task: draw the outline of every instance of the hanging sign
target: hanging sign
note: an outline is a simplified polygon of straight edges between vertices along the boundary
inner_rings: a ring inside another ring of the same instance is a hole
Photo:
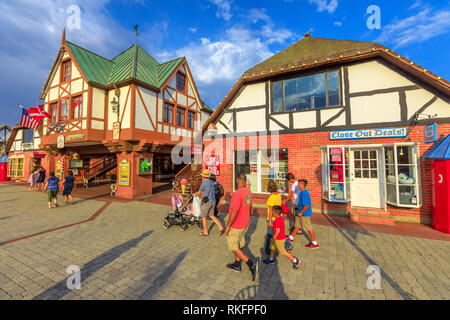
[[[65,139],[64,135],[59,135],[57,138],[57,148],[61,149],[64,148]]]
[[[220,157],[218,156],[207,156],[205,160],[205,167],[209,170],[210,174],[215,174],[213,175],[219,176],[220,174]]]
[[[432,123],[432,124],[426,126],[424,130],[424,137],[425,143],[433,143],[437,141],[437,125],[436,123]]]
[[[113,125],[113,139],[116,140],[120,138],[120,129],[121,125],[120,122],[114,122]]]
[[[126,159],[122,159],[119,164],[119,178],[118,176],[119,182],[119,186],[130,186],[130,161]]]
[[[359,139],[382,138],[392,138],[405,137],[408,135],[408,131],[407,127],[401,127],[397,128],[387,128],[365,129],[350,130],[332,131],[329,132],[329,140],[340,140]]]

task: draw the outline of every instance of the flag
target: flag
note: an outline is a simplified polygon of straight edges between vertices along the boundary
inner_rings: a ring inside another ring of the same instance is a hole
[[[35,132],[38,128],[40,121],[35,120],[33,117],[31,117],[29,113],[23,107],[22,109],[22,114],[20,124],[21,127],[30,128],[35,130]]]
[[[32,117],[36,120],[40,121],[45,118],[51,118],[50,114],[47,113],[44,108],[40,105],[39,105],[35,107],[30,107],[27,111],[31,117]]]

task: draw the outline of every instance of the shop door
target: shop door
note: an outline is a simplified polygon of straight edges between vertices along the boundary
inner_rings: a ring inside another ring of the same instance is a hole
[[[379,167],[379,160],[380,158],[378,149],[351,149],[350,184],[352,194],[351,197],[351,203],[352,207],[360,207],[381,208],[380,180]]]

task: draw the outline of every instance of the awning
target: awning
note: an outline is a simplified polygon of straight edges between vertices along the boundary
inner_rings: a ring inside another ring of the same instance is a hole
[[[43,154],[38,152],[34,152],[33,155],[33,157],[38,159],[45,158],[46,156],[46,154]]]
[[[429,159],[431,159],[450,160],[450,133],[429,151],[424,155],[424,158]]]

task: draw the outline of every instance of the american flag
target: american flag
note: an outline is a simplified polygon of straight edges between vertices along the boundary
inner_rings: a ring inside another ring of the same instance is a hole
[[[33,117],[31,117],[29,113],[23,107],[22,109],[22,114],[20,124],[21,127],[30,128],[34,129],[36,131],[38,128],[40,121],[35,120]]]
[[[27,111],[30,116],[36,120],[40,121],[45,118],[51,118],[50,114],[47,113],[44,108],[40,105],[37,106],[28,108]]]

